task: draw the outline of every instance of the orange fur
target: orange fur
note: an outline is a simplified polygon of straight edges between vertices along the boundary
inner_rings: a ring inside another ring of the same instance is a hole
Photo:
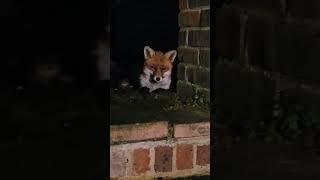
[[[147,45],[144,49],[145,60],[144,64],[143,73],[140,77],[140,83],[142,87],[146,87],[149,88],[150,93],[151,92],[156,89],[162,88],[163,89],[169,89],[171,82],[171,73],[173,65],[172,64],[176,56],[177,52],[174,50],[169,51],[165,53],[164,53],[160,51],[155,51],[149,47]]]

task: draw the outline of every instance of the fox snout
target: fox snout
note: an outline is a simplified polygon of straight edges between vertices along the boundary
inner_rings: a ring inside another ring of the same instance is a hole
[[[155,83],[160,82],[162,81],[163,77],[155,75],[151,75],[150,77],[150,81]]]
[[[162,77],[155,77],[155,81],[161,81],[162,79]]]

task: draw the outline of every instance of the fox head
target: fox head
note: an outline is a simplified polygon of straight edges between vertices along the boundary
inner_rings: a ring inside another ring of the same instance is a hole
[[[146,75],[150,75],[150,80],[151,80],[156,83],[161,81],[165,78],[170,76],[171,74],[172,69],[173,65],[172,64],[177,54],[177,50],[172,50],[165,53],[164,53],[160,51],[155,51],[148,46],[145,46],[144,51],[144,56],[145,60],[144,63],[144,72]]]

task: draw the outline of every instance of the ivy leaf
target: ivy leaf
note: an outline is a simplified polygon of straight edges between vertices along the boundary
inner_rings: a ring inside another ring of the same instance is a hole
[[[298,129],[298,125],[297,121],[292,121],[291,123],[290,121],[289,128],[293,130],[297,130]]]

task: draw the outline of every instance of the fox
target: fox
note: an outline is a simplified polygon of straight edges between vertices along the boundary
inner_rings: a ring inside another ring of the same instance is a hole
[[[158,51],[153,50],[151,47],[145,45],[144,50],[144,60],[143,71],[140,75],[140,85],[142,88],[144,87],[149,89],[149,94],[157,89],[162,89],[167,90],[170,88],[171,82],[171,76],[173,65],[173,63],[175,59],[177,54],[177,50],[171,50],[165,53]]]

